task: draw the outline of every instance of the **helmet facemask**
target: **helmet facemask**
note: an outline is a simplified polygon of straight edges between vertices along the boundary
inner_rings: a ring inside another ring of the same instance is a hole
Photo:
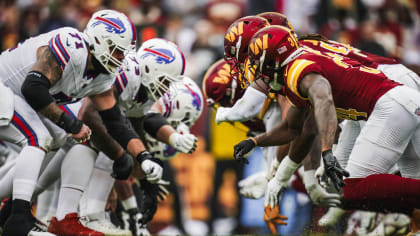
[[[178,79],[167,74],[160,74],[162,75],[155,77],[157,78],[153,78],[147,79],[150,81],[143,84],[147,89],[151,98],[156,101],[165,94],[170,91],[169,90],[171,85],[172,84],[179,80],[180,79]],[[171,91],[171,99],[176,96],[176,91]]]
[[[97,55],[97,59],[108,72],[113,74],[117,74],[119,69],[118,69],[122,64],[123,62],[123,57],[124,59],[127,54],[128,50],[128,48],[123,47],[112,42],[113,41],[109,39],[105,41],[108,47],[108,51],[104,51],[101,55]],[[118,59],[118,58],[122,58],[122,59]],[[118,56],[113,56],[116,55]]]

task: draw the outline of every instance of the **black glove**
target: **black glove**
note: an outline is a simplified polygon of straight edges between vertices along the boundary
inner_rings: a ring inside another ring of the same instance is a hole
[[[130,175],[132,171],[134,164],[134,163],[131,156],[128,154],[124,152],[122,156],[118,159],[114,161],[112,169],[113,169],[113,172],[111,174],[112,177],[119,180],[123,180],[127,179]]]
[[[149,182],[146,180],[142,180],[140,181],[141,187],[141,199],[139,207],[139,210],[142,215],[142,219],[139,221],[143,224],[146,224],[152,220],[155,213],[156,213],[158,204],[158,199],[157,199],[159,191],[159,187],[158,184],[153,184]]]
[[[255,142],[251,139],[249,137],[249,139],[242,141],[234,146],[234,156],[235,160],[241,163],[249,164],[248,163],[250,162],[246,159],[245,155],[246,155],[256,146]]]
[[[342,169],[338,162],[336,158],[333,154],[331,150],[327,150],[323,152],[322,151],[322,156],[324,165],[325,173],[326,174],[328,178],[330,178],[338,192],[341,188],[345,186],[345,183],[343,179],[343,176],[349,177],[349,173],[346,170]]]

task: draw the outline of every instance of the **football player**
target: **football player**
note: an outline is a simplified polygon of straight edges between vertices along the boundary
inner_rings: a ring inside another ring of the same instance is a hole
[[[208,105],[217,109],[234,106],[244,94],[246,83],[239,85],[243,79],[235,77],[242,77],[243,73],[233,73],[232,65],[222,59],[214,63],[207,71],[203,80],[203,89]],[[240,192],[245,197],[258,199],[264,195],[267,180],[272,177],[278,162],[277,158],[281,158],[287,154],[288,146],[279,148],[275,147],[263,148],[264,156],[266,163],[268,167],[275,167],[268,170],[251,176],[239,182]],[[249,128],[249,134],[254,135],[271,129],[278,120],[282,119],[282,114],[286,114],[289,107],[289,103],[283,99],[276,100],[275,95],[271,93],[271,97],[265,100],[257,118],[242,122],[245,126]]]
[[[32,231],[40,231],[35,222],[30,212],[30,201],[45,153],[52,147],[52,142],[56,135],[47,128],[56,124],[78,141],[85,141],[89,139],[91,132],[88,126],[81,121],[72,117],[60,109],[57,104],[73,102],[84,97],[89,97],[98,109],[105,124],[109,129],[111,134],[125,148],[135,156],[141,155],[145,148],[133,130],[119,121],[126,119],[121,114],[112,93],[111,87],[114,81],[112,74],[116,74],[126,54],[135,44],[136,35],[134,27],[127,17],[121,13],[110,10],[104,10],[95,13],[88,23],[83,33],[71,28],[61,28],[29,39],[17,46],[2,53],[0,57],[1,62],[0,69],[4,102],[1,115],[3,119],[1,138],[25,146],[17,158],[16,169],[13,186],[13,202],[12,213],[5,224],[3,230],[3,235],[26,235]],[[119,158],[116,162],[119,171],[127,172],[133,164],[130,158]],[[65,218],[60,215],[61,221]],[[71,219],[76,222],[77,218]]]
[[[420,181],[381,173],[385,173],[398,159],[410,142],[417,143],[417,127],[419,120],[417,113],[419,104],[415,101],[420,94],[414,90],[390,80],[386,76],[376,69],[364,66],[353,60],[334,54],[315,53],[299,46],[297,39],[291,30],[281,26],[270,26],[261,30],[254,36],[249,48],[249,54],[252,64],[256,66],[262,80],[274,90],[284,89],[286,95],[295,106],[289,110],[287,121],[269,132],[275,136],[261,135],[243,142],[236,146],[235,156],[240,157],[257,144],[263,146],[273,144],[279,144],[290,141],[297,134],[289,131],[299,132],[300,124],[296,124],[295,118],[301,117],[306,108],[312,107],[321,141],[321,148],[327,175],[340,186],[347,184],[343,189],[344,197],[344,206],[350,208],[364,207],[371,210],[385,210],[410,213],[414,208],[418,207],[414,200],[419,193],[415,190]],[[367,120],[366,124],[357,140],[350,157],[349,165],[345,168],[350,172],[351,177],[342,182],[341,177],[346,173],[341,170],[331,150],[337,123],[337,117],[341,119]],[[404,204],[399,204],[397,200],[402,197],[406,200]],[[257,41],[263,42],[263,49]],[[355,186],[363,187],[363,191]],[[387,205],[382,206],[385,201]]]

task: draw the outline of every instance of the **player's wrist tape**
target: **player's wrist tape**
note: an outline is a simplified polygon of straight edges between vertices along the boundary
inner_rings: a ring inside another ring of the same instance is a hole
[[[79,120],[73,118],[69,115],[67,113],[63,112],[60,117],[59,121],[58,121],[57,125],[63,129],[67,132],[72,134],[76,134],[79,133],[82,128],[83,124],[83,122]]]
[[[140,152],[136,157],[137,162],[141,164],[143,161],[147,160],[151,160],[153,156],[147,151],[142,151],[144,152]]]
[[[253,137],[249,137],[248,140],[249,138],[252,142],[253,140],[254,146],[258,146],[257,140]]]
[[[163,163],[162,160],[159,159],[152,156],[153,155],[148,152],[148,151],[144,151],[140,153],[139,153],[136,158],[137,162],[141,164],[143,161],[148,160],[152,161],[158,164],[162,167],[163,167]]]
[[[153,137],[156,138],[157,133],[160,128],[165,125],[168,125],[168,123],[165,117],[158,113],[149,113],[145,115],[143,122],[143,126],[145,131]]]
[[[30,71],[27,75],[21,87],[21,92],[28,104],[36,111],[38,111],[44,108],[55,100],[53,98],[49,93],[49,89],[51,86],[50,82],[47,77],[40,72],[36,71]]]

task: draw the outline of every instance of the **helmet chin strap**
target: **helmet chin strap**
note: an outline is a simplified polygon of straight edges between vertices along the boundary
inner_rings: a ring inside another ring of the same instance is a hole
[[[274,70],[275,71],[274,73],[274,77],[273,81],[271,81],[269,85],[270,85],[270,86],[273,90],[277,91],[281,90],[282,86],[280,82],[279,84],[279,80],[278,82],[280,72],[277,71],[280,69],[279,63],[280,64],[278,59],[277,58]]]
[[[259,61],[260,65],[259,64],[260,68],[259,69],[262,74],[262,70],[265,59],[266,54],[266,50],[263,50],[263,52],[260,58],[259,57]]]

